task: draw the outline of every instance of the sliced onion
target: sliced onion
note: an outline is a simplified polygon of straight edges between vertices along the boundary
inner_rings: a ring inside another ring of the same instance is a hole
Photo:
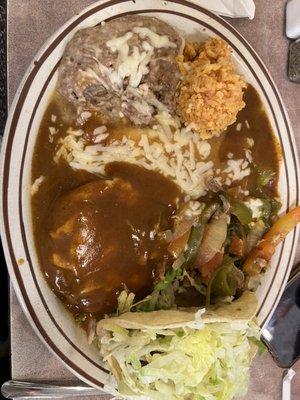
[[[229,201],[226,197],[221,194],[219,196],[220,200],[221,199],[223,207],[223,211],[224,213],[228,213],[230,209],[231,206]]]
[[[174,240],[180,237],[190,230],[196,219],[196,217],[186,218],[188,217],[185,217],[178,219],[176,223],[175,222],[173,237]]]
[[[236,233],[233,233],[231,239],[231,241],[229,249],[230,254],[240,257],[244,257],[247,253],[247,242],[246,238],[239,238]]]
[[[203,279],[204,283],[208,284],[216,270],[219,268],[223,261],[224,252],[222,248],[222,251],[217,253],[213,256],[211,260],[198,266],[199,272],[200,272]]]
[[[178,237],[169,244],[168,249],[168,250],[175,258],[179,256],[179,255],[185,248],[187,244],[189,238],[190,232],[190,228],[189,230],[185,232],[182,236]]]
[[[206,263],[210,261],[217,253],[221,252],[224,243],[226,239],[227,231],[228,216],[226,214],[222,214],[212,219],[212,220],[207,226],[205,230],[203,239],[198,251],[197,260],[197,265],[201,266],[201,265]]]
[[[247,249],[248,253],[254,248],[261,239],[266,230],[266,228],[265,224],[263,220],[259,220],[255,222],[254,222],[246,239],[247,239]]]
[[[241,270],[236,267],[235,266],[235,271],[234,269],[235,275],[237,286],[238,289],[242,289],[244,285],[245,278],[244,274]]]
[[[175,227],[175,230],[173,235],[173,239],[170,243],[168,247],[168,251],[175,257],[178,257],[180,253],[184,250],[189,238],[191,228],[195,222],[195,218],[183,218],[178,221],[178,222]]]

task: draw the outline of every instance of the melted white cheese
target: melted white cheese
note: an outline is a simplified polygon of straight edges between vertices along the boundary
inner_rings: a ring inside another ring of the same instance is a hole
[[[145,27],[135,27],[134,29],[133,27],[133,32],[137,34],[143,39],[147,38],[150,42],[153,47],[157,49],[161,48],[176,47],[176,44],[170,41],[168,36],[166,35],[160,35],[156,33],[150,29]]]
[[[32,196],[36,194],[38,191],[41,185],[45,179],[45,176],[40,176],[39,178],[35,179],[35,180],[31,187],[30,192]]]
[[[228,177],[225,182],[226,185],[230,185],[233,181],[238,181],[249,175],[250,175],[251,171],[249,167],[249,162],[245,160],[241,159],[228,159],[227,162],[227,168],[222,171],[227,174],[228,174]]]
[[[164,47],[176,47],[176,44],[170,41],[167,35],[159,35],[148,28],[142,27],[134,27],[132,32],[128,32],[122,36],[106,41],[107,46],[113,53],[117,52],[118,56],[115,68],[114,69],[106,67],[97,59],[101,73],[108,77],[112,84],[115,90],[122,91],[124,79],[129,77],[129,85],[135,88],[137,88],[141,82],[142,77],[150,72],[148,66],[154,51],[154,48],[158,49]],[[144,40],[142,43],[142,47],[144,51],[140,51],[138,47],[134,45],[130,55],[130,48],[127,41],[133,37],[134,33],[143,39],[147,38],[149,42]]]
[[[112,52],[121,51],[125,44],[126,45],[128,46],[127,42],[133,35],[133,33],[131,32],[127,32],[127,33],[120,37],[114,38],[106,42],[107,47],[109,47]]]
[[[106,74],[115,88],[123,90],[123,83],[125,78],[129,78],[129,85],[135,88],[138,87],[143,76],[149,72],[148,65],[151,59],[153,52],[153,48],[148,42],[143,42],[143,47],[144,51],[140,52],[137,46],[133,47],[131,54],[129,54],[130,49],[127,41],[133,36],[133,32],[127,32],[126,34],[120,37],[112,39],[106,42],[107,47],[109,47],[112,52],[118,52],[118,57],[115,69],[111,69],[107,68],[102,65],[102,71]]]
[[[250,198],[250,199],[244,202],[244,203],[252,212],[252,217],[255,219],[259,219],[262,215],[262,211],[263,203],[261,199],[257,198]]]
[[[55,157],[56,163],[61,157],[65,158],[71,167],[75,169],[83,169],[96,174],[105,174],[105,165],[112,161],[124,161],[142,166],[147,169],[158,171],[171,179],[187,194],[196,199],[206,193],[206,178],[212,174],[213,161],[204,161],[210,153],[210,146],[208,142],[201,140],[199,135],[186,127],[182,127],[178,118],[174,118],[165,111],[159,113],[156,117],[157,122],[156,129],[147,129],[141,132],[136,140],[132,140],[124,136],[121,140],[113,140],[108,143],[103,142],[109,136],[104,127],[97,128],[97,138],[96,143],[88,146],[83,136],[79,136],[76,131],[69,131],[68,135],[59,141],[60,146]]]

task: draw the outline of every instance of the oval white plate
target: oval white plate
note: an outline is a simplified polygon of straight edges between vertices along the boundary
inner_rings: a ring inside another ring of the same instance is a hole
[[[266,108],[275,133],[281,145],[284,157],[280,171],[280,188],[283,212],[299,202],[298,160],[294,139],[284,106],[272,79],[263,63],[252,48],[238,32],[223,20],[192,2],[181,0],[164,1],[158,0],[113,0],[108,2],[98,1],[70,20],[47,41],[32,63],[23,80],[15,98],[8,120],[2,149],[1,166],[2,191],[1,196],[1,232],[7,264],[13,284],[19,300],[29,320],[42,339],[73,373],[89,384],[98,387],[108,384],[108,375],[95,349],[87,344],[85,335],[76,325],[71,315],[66,312],[63,306],[50,290],[42,275],[33,242],[30,208],[31,159],[39,125],[49,97],[53,90],[57,79],[57,67],[65,46],[76,30],[122,15],[137,13],[156,16],[168,22],[188,37],[202,39],[217,35],[223,38],[231,45],[238,68],[258,91]],[[260,305],[257,317],[260,324],[265,324],[280,297],[291,270],[297,242],[298,232],[294,230],[277,250],[272,262],[272,268],[267,272],[257,293]]]

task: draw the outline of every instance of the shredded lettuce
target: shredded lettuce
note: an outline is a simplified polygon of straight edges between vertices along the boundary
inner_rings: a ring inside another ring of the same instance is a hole
[[[251,337],[250,340],[257,346],[258,354],[260,355],[264,354],[267,350],[267,348],[265,344],[260,340],[255,337]]]
[[[117,315],[119,315],[130,311],[133,305],[134,297],[135,299],[135,294],[126,290],[123,290],[119,295],[117,300],[118,302]]]
[[[241,396],[246,393],[249,379],[249,368],[251,360],[250,342],[257,342],[259,335],[258,327],[252,322],[245,322],[234,321],[226,323],[212,323],[204,325],[201,329],[181,328],[177,329],[143,330],[125,329],[113,324],[109,325],[99,338],[99,344],[101,355],[116,367],[118,372],[118,392],[122,398],[145,400],[175,400],[179,399],[200,400],[229,400],[236,396]]]

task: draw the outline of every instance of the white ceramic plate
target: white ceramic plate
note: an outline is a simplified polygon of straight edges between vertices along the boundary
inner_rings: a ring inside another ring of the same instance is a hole
[[[70,20],[47,41],[32,63],[25,76],[17,93],[8,119],[2,151],[1,168],[2,189],[1,210],[1,230],[6,259],[11,278],[19,300],[29,320],[42,339],[73,373],[86,382],[97,387],[101,387],[108,382],[108,376],[95,349],[87,345],[85,334],[77,326],[74,321],[48,287],[42,275],[33,242],[30,206],[31,159],[40,121],[57,79],[57,67],[66,44],[78,29],[95,25],[103,21],[123,15],[135,13],[156,16],[170,23],[186,36],[201,39],[217,35],[223,38],[231,45],[238,68],[258,91],[265,106],[275,133],[281,145],[284,158],[280,170],[280,190],[284,212],[299,201],[298,161],[294,139],[284,106],[272,79],[262,61],[243,37],[222,19],[193,3],[182,0],[163,1],[159,0],[112,0],[107,2],[97,2]],[[297,231],[293,231],[277,250],[272,262],[272,268],[267,272],[257,293],[260,306],[257,316],[259,323],[263,325],[276,305],[288,278],[292,265],[297,242]]]

